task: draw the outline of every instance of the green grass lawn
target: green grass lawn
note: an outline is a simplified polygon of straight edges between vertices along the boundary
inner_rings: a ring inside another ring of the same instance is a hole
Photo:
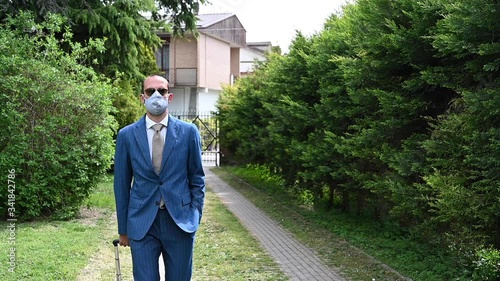
[[[8,245],[8,222],[0,222],[1,245],[0,249],[1,263],[0,280],[12,281],[25,280],[35,281],[72,280],[113,280],[115,272],[114,249],[111,241],[117,237],[112,186],[112,178],[110,177],[97,186],[90,198],[85,202],[80,218],[69,221],[43,221],[16,223],[16,267],[14,273],[8,271],[9,265],[9,252],[12,245]],[[208,191],[202,224],[197,234],[195,249],[193,280],[288,280],[280,270],[278,266],[239,222],[224,206],[212,192]],[[129,248],[120,247],[123,280],[132,280],[130,254]]]

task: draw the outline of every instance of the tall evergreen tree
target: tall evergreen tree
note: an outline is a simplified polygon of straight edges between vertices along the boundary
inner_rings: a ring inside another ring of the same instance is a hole
[[[84,1],[70,0],[49,0],[45,1],[33,0],[13,0],[3,2],[0,7],[0,20],[16,14],[20,11],[25,10],[34,12],[40,22],[49,13],[61,14],[67,18],[74,35],[73,40],[85,44],[92,38],[105,39],[106,51],[94,54],[92,62],[97,70],[108,75],[114,75],[117,71],[134,78],[141,77],[140,61],[151,59],[150,56],[140,51],[141,44],[151,51],[160,44],[160,40],[155,34],[155,30],[159,28],[171,29],[176,34],[182,34],[185,30],[196,32],[196,18],[195,11],[199,5],[205,3],[205,0],[193,0],[189,1],[175,0],[163,0],[159,1],[149,0],[140,1],[134,0],[111,0],[107,1],[93,0]]]

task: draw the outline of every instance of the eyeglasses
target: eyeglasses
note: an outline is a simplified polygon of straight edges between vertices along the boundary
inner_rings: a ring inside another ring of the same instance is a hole
[[[156,91],[158,91],[162,96],[168,93],[168,89],[164,88],[157,88],[159,89],[152,88],[148,88],[144,90],[144,91],[147,96],[151,96]]]

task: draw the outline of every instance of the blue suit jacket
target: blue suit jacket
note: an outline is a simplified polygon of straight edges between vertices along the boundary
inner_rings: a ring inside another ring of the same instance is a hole
[[[170,116],[169,117],[162,159],[162,167],[159,175],[155,172],[150,156],[144,115],[139,121],[121,129],[117,135],[114,169],[114,188],[119,234],[126,234],[130,239],[139,240],[143,238],[152,224],[159,209],[157,204],[163,196],[168,211],[175,222],[185,232],[192,233],[198,229],[202,214],[204,204],[205,190],[204,174],[201,156],[201,143],[199,131],[194,124],[185,122]]]

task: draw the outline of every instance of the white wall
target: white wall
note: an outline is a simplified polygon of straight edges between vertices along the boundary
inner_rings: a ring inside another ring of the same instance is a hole
[[[216,106],[218,99],[219,95],[219,91],[215,90],[210,90],[206,91],[205,89],[201,89],[202,91],[198,93],[198,99],[199,97],[198,104],[198,108],[200,112],[205,112],[207,113],[211,111],[216,111]]]
[[[189,89],[188,87],[184,87],[180,88],[172,88],[171,91],[174,95],[173,99],[169,105],[169,111],[186,111],[188,110],[190,94]]]
[[[266,57],[262,54],[253,50],[245,48],[241,48],[240,51],[240,71],[241,73],[245,73],[252,72],[255,60],[264,61],[266,60]]]
[[[196,106],[198,112],[208,113],[212,111],[216,111],[216,106],[219,96],[219,90],[212,90],[204,88],[198,88],[197,97],[197,101],[195,101]],[[174,112],[185,112],[189,111],[190,98],[191,96],[190,91],[191,87],[184,87],[182,88],[173,88],[172,92],[174,96],[169,106],[169,111]]]

